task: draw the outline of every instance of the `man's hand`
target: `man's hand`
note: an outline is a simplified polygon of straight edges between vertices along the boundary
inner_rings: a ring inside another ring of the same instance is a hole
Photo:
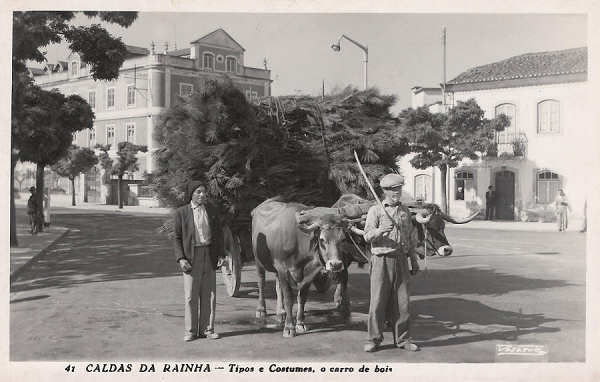
[[[191,265],[187,259],[180,259],[179,262],[179,264],[183,272],[186,273],[190,272],[192,270],[192,266]]]

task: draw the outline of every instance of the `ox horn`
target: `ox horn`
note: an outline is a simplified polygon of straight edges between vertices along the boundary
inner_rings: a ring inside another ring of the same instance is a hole
[[[308,225],[305,223],[300,223],[300,228],[305,231],[311,232],[315,230],[319,227],[319,224],[317,223],[308,224]]]
[[[441,217],[445,220],[451,223],[456,224],[463,224],[467,223],[471,221],[479,214],[480,210],[479,209],[471,215],[466,218],[462,219],[456,219],[442,212],[441,213]]]

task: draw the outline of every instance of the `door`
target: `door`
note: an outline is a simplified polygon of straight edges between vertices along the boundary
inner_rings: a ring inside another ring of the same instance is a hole
[[[495,215],[496,219],[505,220],[514,220],[514,211],[515,189],[515,176],[512,171],[505,170],[496,173],[495,177],[496,199],[496,210]]]
[[[85,176],[85,183],[84,202],[95,203],[99,203],[100,201],[101,178],[98,169],[94,166]]]

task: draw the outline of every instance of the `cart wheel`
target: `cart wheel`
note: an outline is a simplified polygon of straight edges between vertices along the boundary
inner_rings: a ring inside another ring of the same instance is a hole
[[[241,280],[241,270],[242,266],[241,255],[241,247],[239,239],[237,236],[234,237],[229,227],[224,225],[223,229],[225,258],[220,267],[223,280],[225,284],[228,295],[235,298],[240,288]]]

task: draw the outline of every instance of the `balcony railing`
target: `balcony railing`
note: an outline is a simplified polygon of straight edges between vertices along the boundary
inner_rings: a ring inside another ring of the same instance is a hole
[[[487,155],[489,157],[520,157],[525,158],[527,155],[527,139],[526,134],[522,132],[513,133],[497,132],[494,141],[488,150]]]

